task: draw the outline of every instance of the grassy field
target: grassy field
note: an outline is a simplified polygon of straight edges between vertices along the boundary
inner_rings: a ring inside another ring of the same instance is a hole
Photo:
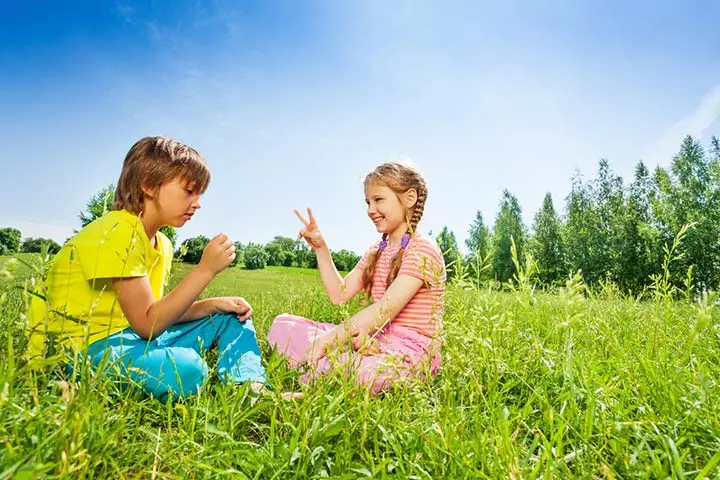
[[[448,288],[442,371],[431,383],[412,385],[372,398],[333,376],[303,388],[305,399],[286,403],[276,397],[255,400],[244,387],[227,387],[212,379],[201,394],[177,405],[167,405],[123,391],[100,376],[86,375],[78,382],[66,382],[58,365],[37,373],[24,368],[21,353],[25,307],[21,286],[33,271],[22,264],[10,274],[2,274],[4,259],[0,263],[0,478],[323,478],[395,477],[400,478],[720,478],[720,315],[712,297],[695,303],[666,300],[642,301],[620,297],[610,289],[589,296],[577,280],[552,296],[526,288],[508,293],[458,286]],[[316,272],[280,268],[254,272],[233,269],[222,273],[210,286],[206,295],[243,295],[254,305],[256,324],[272,382],[280,389],[300,389],[296,375],[269,353],[264,336],[274,316],[285,311],[332,322],[346,317],[359,306],[333,307],[325,298]],[[177,265],[174,283],[187,273],[188,265]]]

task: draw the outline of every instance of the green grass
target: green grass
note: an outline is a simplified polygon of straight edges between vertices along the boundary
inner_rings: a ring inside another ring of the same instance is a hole
[[[22,290],[9,288],[23,280],[20,269],[0,286],[0,452],[0,477],[131,478],[357,478],[366,476],[408,478],[719,478],[720,456],[720,313],[710,300],[696,303],[636,301],[608,293],[585,297],[576,283],[553,295],[524,291],[511,293],[450,287],[447,296],[443,369],[429,384],[410,385],[373,399],[333,376],[304,388],[307,398],[290,404],[274,398],[255,402],[244,388],[227,387],[213,380],[200,395],[172,407],[122,391],[105,379],[86,374],[79,383],[66,383],[56,367],[38,375],[25,369],[16,348],[23,336],[24,308]],[[274,316],[284,311],[335,322],[350,312],[330,304],[324,296],[316,272],[276,269],[252,272],[232,268],[219,276],[210,286],[206,295],[243,295],[254,305],[255,319],[271,380],[280,389],[300,388],[295,374],[269,353],[264,336]],[[179,265],[173,277],[176,283],[190,266]]]

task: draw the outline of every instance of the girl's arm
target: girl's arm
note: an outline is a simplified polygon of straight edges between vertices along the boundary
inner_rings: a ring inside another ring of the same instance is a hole
[[[330,250],[325,246],[316,251],[318,267],[323,284],[330,300],[335,305],[343,303],[353,298],[363,287],[363,271],[355,268],[343,278],[339,273],[332,259]]]
[[[333,304],[338,304],[346,302],[355,296],[362,288],[362,271],[355,269],[344,278],[339,273],[332,260],[330,251],[319,229],[311,210],[308,207],[308,219],[304,218],[296,209],[295,213],[303,224],[304,228],[299,233],[299,237],[304,239],[314,251],[317,257],[318,267],[323,284],[330,299]]]
[[[306,353],[306,360],[312,362],[324,356],[331,345],[342,345],[352,341],[353,347],[358,348],[372,332],[387,325],[402,310],[421,288],[424,281],[409,275],[399,275],[392,283],[380,301],[376,302],[362,310],[349,319],[328,332],[318,339],[312,347]]]

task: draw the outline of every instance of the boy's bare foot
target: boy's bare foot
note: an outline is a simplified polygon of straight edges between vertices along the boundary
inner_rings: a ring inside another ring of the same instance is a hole
[[[300,399],[304,397],[304,393],[300,392],[283,392],[281,395],[284,400],[289,401]]]

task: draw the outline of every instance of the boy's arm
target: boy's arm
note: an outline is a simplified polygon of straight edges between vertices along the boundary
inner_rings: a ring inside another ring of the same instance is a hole
[[[225,234],[221,234],[212,239],[205,248],[201,261],[167,296],[155,301],[148,278],[144,276],[124,279],[113,279],[113,288],[117,295],[119,304],[134,331],[140,336],[145,339],[156,337],[172,325],[181,321],[203,290],[216,275],[231,263],[235,256],[235,247]],[[185,321],[192,320],[186,317]]]
[[[244,298],[228,296],[229,297],[218,297],[199,300],[193,303],[177,323],[187,322],[203,318],[214,314],[223,313],[227,313],[235,315],[239,321],[246,321],[252,314],[252,307]]]
[[[190,306],[180,318],[177,323],[181,323],[189,321],[193,321],[217,313],[217,309],[213,303],[215,299],[211,298],[212,299],[197,300]]]

